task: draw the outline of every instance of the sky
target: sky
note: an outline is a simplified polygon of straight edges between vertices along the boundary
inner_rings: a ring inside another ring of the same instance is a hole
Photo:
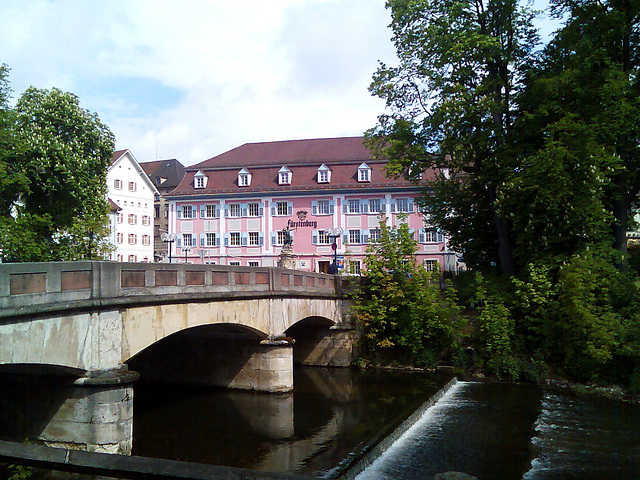
[[[54,87],[77,94],[82,107],[98,114],[102,122],[108,125],[116,137],[116,149],[129,149],[139,162],[176,158],[185,165],[195,164],[246,143],[329,137],[357,136],[375,125],[377,116],[384,112],[384,100],[372,97],[367,89],[379,60],[392,65],[395,58],[389,27],[390,17],[381,0],[123,0],[0,0],[0,61],[11,68],[9,79],[16,99],[28,86],[48,89]]]

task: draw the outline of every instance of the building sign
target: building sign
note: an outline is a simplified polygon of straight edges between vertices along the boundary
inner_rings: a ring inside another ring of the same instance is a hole
[[[297,221],[289,219],[287,225],[289,229],[305,227],[313,228],[317,228],[317,221],[306,220],[307,214],[309,212],[301,210],[301,211],[296,212],[298,219]]]

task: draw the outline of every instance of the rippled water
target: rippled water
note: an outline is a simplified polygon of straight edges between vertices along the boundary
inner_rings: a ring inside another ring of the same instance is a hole
[[[458,471],[473,475],[482,480],[589,480],[640,479],[640,407],[595,397],[579,397],[548,391],[543,392],[542,398],[534,393],[534,386],[460,382],[423,416],[417,424],[370,467],[358,476],[358,480],[432,479],[437,472]],[[537,406],[530,401],[538,397]]]
[[[524,480],[579,479],[589,480],[620,479],[640,479],[640,407],[593,397],[574,397],[554,392],[545,392],[542,402],[542,411],[535,424],[536,433],[532,441],[536,455],[529,471],[524,475]]]

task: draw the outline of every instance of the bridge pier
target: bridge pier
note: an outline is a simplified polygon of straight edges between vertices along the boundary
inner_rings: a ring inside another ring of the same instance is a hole
[[[308,328],[305,330],[298,329],[295,334],[296,342],[294,353],[294,361],[298,364],[317,366],[346,367],[350,366],[353,358],[353,349],[356,342],[355,329],[350,325],[336,325],[328,328]]]
[[[138,373],[122,369],[118,370],[87,372],[86,376],[76,380],[67,397],[36,439],[48,446],[52,447],[103,453],[131,454],[133,437],[133,391],[132,384],[138,377]]]

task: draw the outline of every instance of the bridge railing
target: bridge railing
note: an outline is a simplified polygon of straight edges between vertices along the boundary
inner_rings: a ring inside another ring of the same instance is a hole
[[[338,276],[278,268],[211,265],[107,262],[103,261],[83,261],[79,262],[57,262],[0,264],[0,317],[36,313],[40,310],[50,309],[53,304],[62,309],[98,306],[108,299],[111,304],[140,302],[143,298],[147,302],[175,301],[178,297],[184,301],[215,297],[246,298],[261,296],[295,295],[310,296],[341,296],[342,284]]]

